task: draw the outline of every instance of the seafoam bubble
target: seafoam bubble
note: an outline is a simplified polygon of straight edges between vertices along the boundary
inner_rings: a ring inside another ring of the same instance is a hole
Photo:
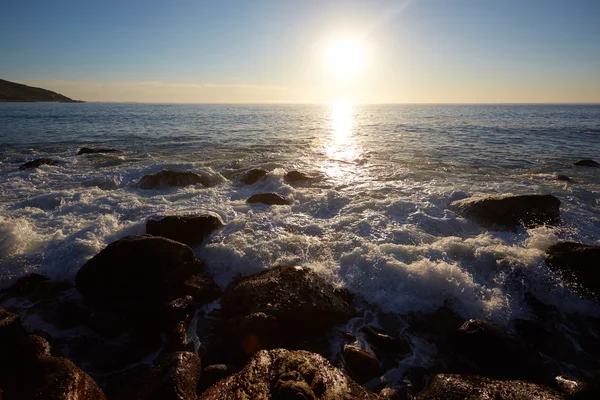
[[[41,236],[37,234],[33,225],[26,218],[7,218],[0,215],[0,261],[4,261],[9,258],[18,255],[33,251],[37,248],[42,240]]]

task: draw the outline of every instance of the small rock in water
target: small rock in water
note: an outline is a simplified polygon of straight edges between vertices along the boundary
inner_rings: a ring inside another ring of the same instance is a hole
[[[363,380],[359,378],[372,378],[381,375],[380,368],[380,364],[376,357],[367,351],[355,346],[349,345],[345,345],[343,349],[343,355],[346,366],[353,374],[358,381]]]
[[[485,227],[493,227],[495,226],[512,229],[522,226],[528,228],[547,224],[554,225],[560,223],[560,200],[554,196],[550,195],[521,195],[519,196],[477,197],[473,197],[453,202],[451,206],[467,218],[472,218]]]
[[[375,347],[379,350],[400,355],[405,355],[411,353],[411,347],[404,339],[397,339],[382,331],[372,326],[365,326],[360,329],[369,344]]]
[[[573,165],[577,166],[590,167],[600,167],[600,163],[590,159],[582,159],[573,163]]]
[[[547,250],[545,261],[549,268],[555,273],[561,277],[571,289],[583,296],[600,298],[600,246],[594,246],[571,242],[562,242],[552,246]]]
[[[196,399],[197,395],[197,388],[201,373],[201,361],[196,354],[189,352],[177,352],[171,354],[165,359],[153,370],[152,375],[148,383],[137,398],[140,400],[169,400]]]
[[[379,396],[364,389],[330,364],[326,359],[317,354],[304,351],[290,351],[281,349],[267,351],[263,350],[257,353],[244,368],[241,372],[232,375],[216,384],[200,395],[199,400],[271,399],[276,400],[292,399],[307,400],[325,399],[348,400],[354,399],[369,400],[375,400]]]
[[[138,187],[145,190],[156,189],[160,189],[166,187],[180,187],[199,184],[199,183],[206,187],[210,186],[209,180],[198,174],[192,172],[164,170],[158,173],[145,175],[138,181]]]
[[[34,169],[39,167],[42,165],[50,165],[50,166],[54,165],[58,163],[58,161],[53,159],[47,158],[40,158],[26,163],[20,166],[19,169],[23,170]]]
[[[569,177],[565,175],[557,174],[556,177],[557,180],[562,181],[571,181],[573,180]]]
[[[206,236],[225,225],[219,216],[210,214],[190,214],[192,215],[173,216],[169,216],[156,220],[151,219],[146,222],[146,233],[156,236],[162,236],[191,246],[195,246],[201,244]]]
[[[293,170],[295,171],[290,171],[285,174],[284,176],[284,180],[291,183],[301,181],[308,181],[313,179],[313,178],[301,172],[297,171]]]
[[[283,197],[277,194],[273,193],[262,193],[260,194],[256,194],[251,196],[247,201],[247,203],[261,203],[269,205],[290,205],[292,202]]]
[[[78,152],[77,155],[91,154],[110,153],[115,153],[120,152],[120,150],[108,148],[103,148],[95,149],[86,147],[82,147]]]
[[[249,185],[253,184],[267,175],[267,171],[263,169],[253,169],[249,171],[241,178],[241,182],[242,182]]]
[[[529,382],[516,380],[498,380],[480,376],[472,375],[446,374],[439,374],[433,378],[428,388],[417,398],[420,400],[479,400],[483,399],[506,400],[524,400],[528,399],[551,400],[566,400],[566,396],[550,388]]]

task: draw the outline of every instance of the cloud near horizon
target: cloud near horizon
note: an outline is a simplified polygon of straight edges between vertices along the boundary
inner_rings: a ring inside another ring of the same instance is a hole
[[[30,86],[39,87],[57,92],[74,99],[92,102],[96,101],[103,102],[193,103],[212,102],[287,102],[292,101],[290,88],[283,86],[272,86],[248,84],[191,84],[154,81],[132,82],[117,82],[113,83],[49,80],[28,80],[20,82]]]

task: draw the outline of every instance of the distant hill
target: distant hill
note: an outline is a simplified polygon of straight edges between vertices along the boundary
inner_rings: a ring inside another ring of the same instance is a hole
[[[0,102],[82,102],[80,101],[74,100],[58,93],[41,88],[33,87],[0,79]]]

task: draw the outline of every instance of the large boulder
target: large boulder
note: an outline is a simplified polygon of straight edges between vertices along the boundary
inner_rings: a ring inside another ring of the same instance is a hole
[[[58,161],[53,159],[47,158],[41,158],[30,161],[20,166],[20,169],[23,170],[34,169],[39,167],[42,165],[50,165],[50,166],[54,165],[59,162]]]
[[[330,364],[327,360],[320,355],[304,351],[290,351],[281,349],[266,351],[261,351],[254,356],[242,371],[219,382],[200,395],[199,400],[230,400],[246,399],[265,400],[269,399],[278,400],[292,399],[305,400],[314,399],[359,400],[376,400],[378,396],[367,391]]]
[[[573,165],[577,166],[590,167],[600,167],[600,163],[590,159],[582,159],[573,163]]]
[[[162,236],[185,244],[191,246],[195,246],[201,244],[206,236],[223,226],[223,222],[219,216],[210,214],[189,214],[191,215],[171,216],[167,216],[156,220],[152,219],[148,220],[146,224],[146,233],[156,236]]]
[[[496,227],[512,229],[523,226],[528,228],[543,225],[554,225],[560,223],[560,200],[552,195],[521,195],[519,196],[474,197],[456,201],[451,204],[451,207],[467,218],[473,219],[485,227]]]
[[[251,197],[247,199],[247,203],[261,203],[269,205],[290,205],[292,202],[278,194],[274,193],[261,193],[259,194],[255,194],[251,196]]]
[[[241,317],[255,313],[263,313],[275,317],[283,331],[292,335],[301,335],[326,331],[333,325],[343,323],[352,317],[355,312],[351,301],[345,292],[336,290],[317,274],[308,268],[300,267],[277,267],[260,273],[243,278],[237,282],[233,282],[226,290],[222,299],[223,313],[230,317]]]
[[[429,386],[418,398],[420,400],[479,400],[483,399],[506,400],[563,400],[569,397],[550,388],[529,382],[518,380],[499,380],[473,375],[445,374],[440,374],[433,377]]]
[[[253,169],[249,171],[239,180],[245,184],[249,185],[253,184],[267,175],[267,171],[263,169]]]
[[[545,376],[541,357],[537,351],[520,337],[504,328],[488,321],[477,319],[471,319],[460,327],[453,340],[454,350],[476,366],[476,371],[486,375],[503,378],[514,379],[543,380]]]
[[[594,246],[571,242],[562,242],[552,246],[547,250],[545,260],[548,267],[562,279],[571,289],[584,296],[600,298],[600,246]]]
[[[219,289],[211,278],[206,275],[200,262],[195,260],[193,251],[186,245],[169,239],[147,235],[136,235],[125,237],[112,243],[82,266],[76,276],[76,287],[83,295],[87,304],[96,309],[104,309],[126,314],[155,313],[168,299],[189,295],[202,304],[212,300],[219,296]]]
[[[83,147],[78,151],[77,155],[92,154],[111,153],[115,153],[120,152],[120,150],[108,148],[98,148],[94,149],[94,148]]]
[[[199,358],[196,354],[189,352],[176,352],[167,357],[153,370],[152,375],[146,386],[142,391],[138,397],[139,400],[196,400],[197,396],[198,383],[201,373],[201,362]]]
[[[184,171],[178,171],[162,170],[161,172],[145,175],[138,181],[138,187],[145,190],[158,189],[166,187],[180,187],[201,184],[204,186],[210,186],[210,181],[206,178],[196,173]]]

